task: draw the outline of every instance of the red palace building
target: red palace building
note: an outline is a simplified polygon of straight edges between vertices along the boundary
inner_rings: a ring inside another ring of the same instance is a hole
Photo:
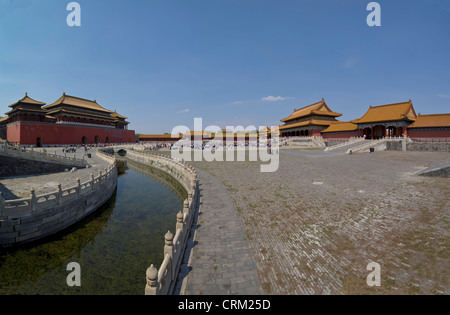
[[[26,93],[24,98],[9,106],[11,109],[4,118],[0,118],[0,137],[5,138],[13,143],[23,145],[34,145],[38,147],[46,145],[71,145],[121,143],[136,143],[135,131],[128,129],[127,118],[117,113],[104,108],[95,101],[85,99],[64,94],[55,102],[49,105],[30,98]]]
[[[323,97],[321,101],[299,109],[294,109],[294,112],[288,117],[280,121],[286,123],[278,128],[282,137],[299,136],[321,136],[321,132],[329,127],[329,126],[339,122],[336,118],[342,116],[342,114],[332,111],[325,102]]]
[[[282,137],[303,136],[321,136],[325,139],[348,139],[354,137],[364,137],[367,139],[377,139],[385,137],[395,137],[406,136],[418,140],[428,138],[450,139],[450,114],[443,114],[417,115],[411,100],[404,102],[390,104],[377,106],[370,106],[363,117],[347,122],[336,120],[341,114],[332,111],[322,98],[322,101],[296,110],[288,117],[280,121],[286,123],[279,127]]]

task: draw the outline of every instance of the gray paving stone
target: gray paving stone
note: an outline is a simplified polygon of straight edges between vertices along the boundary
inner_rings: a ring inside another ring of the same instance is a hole
[[[203,170],[197,170],[198,174],[201,193],[201,205],[197,222],[199,226],[196,230],[194,240],[196,244],[190,252],[190,270],[184,278],[183,283],[184,290],[180,293],[188,295],[195,295],[199,294],[212,295],[245,294],[245,295],[262,294],[263,290],[257,275],[256,266],[242,223],[235,206],[225,186],[217,179]]]

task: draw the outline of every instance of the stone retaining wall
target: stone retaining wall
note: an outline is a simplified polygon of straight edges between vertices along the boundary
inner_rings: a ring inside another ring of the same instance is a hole
[[[74,179],[74,186],[65,189],[61,189],[61,185],[58,185],[58,191],[42,195],[36,196],[34,190],[31,189],[29,198],[25,198],[10,200],[3,200],[0,192],[0,246],[13,245],[33,241],[51,235],[60,231],[79,221],[93,212],[110,198],[116,189],[117,183],[117,171],[114,157],[106,154],[98,150],[97,153],[99,157],[109,162],[109,166],[103,171],[96,175],[92,174],[90,180],[82,183],[79,179]]]
[[[67,167],[76,167],[80,168],[84,167],[88,164],[84,157],[80,159],[75,157],[68,154],[60,155],[56,153],[56,150],[51,151],[50,149],[47,153],[46,149],[42,152],[34,150],[31,148],[28,149],[23,147],[9,145],[6,141],[2,140],[0,142],[0,154],[12,157],[17,157],[29,160],[45,162],[49,162],[56,163],[63,165]]]
[[[60,172],[65,172],[63,171],[69,167],[58,163],[46,162],[31,160],[18,157],[12,157],[0,155],[0,177],[7,177],[29,175],[43,174],[47,173]]]
[[[441,152],[450,152],[450,142],[418,142],[412,141],[414,142],[407,142],[406,145],[406,151],[420,151]],[[402,145],[401,141],[394,141],[392,142],[388,142],[387,145],[387,150],[394,151],[401,151],[402,149]]]
[[[197,183],[197,175],[194,168],[183,162],[178,162],[162,155],[141,151],[127,150],[127,158],[136,162],[154,167],[169,174],[177,180],[184,188],[188,194],[188,199],[184,201],[183,210],[177,214],[177,222],[175,228],[175,234],[169,231],[165,234],[164,259],[159,269],[151,265],[146,272],[146,278],[145,295],[163,295],[172,294],[176,284],[186,248],[194,217],[199,205],[199,189]]]

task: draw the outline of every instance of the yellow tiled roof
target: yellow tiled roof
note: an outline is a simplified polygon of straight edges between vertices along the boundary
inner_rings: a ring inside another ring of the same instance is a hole
[[[63,104],[77,107],[99,111],[111,114],[113,112],[104,108],[98,104],[95,100],[93,101],[81,98],[68,95],[64,94],[57,101],[51,104],[44,107],[46,109],[50,109]]]
[[[31,98],[25,92],[25,97],[24,97],[17,102],[13,104],[9,105],[9,107],[13,107],[18,105],[20,103],[32,104],[37,105],[41,105],[39,106],[45,105],[45,103],[37,101]]]
[[[373,107],[371,106],[364,116],[359,119],[353,120],[350,122],[359,124],[366,123],[389,121],[404,120],[415,121],[417,116],[415,113],[411,100],[407,102],[397,103]]]
[[[119,114],[115,111],[111,113],[111,117],[118,118],[127,119],[128,117],[123,116]]]
[[[187,131],[185,135],[196,136],[201,136],[210,137],[212,132],[202,131],[189,131],[188,133]]]
[[[173,136],[170,134],[160,134],[158,135],[140,135],[139,138],[142,139],[153,139],[170,138],[180,138],[180,140],[183,136],[182,134],[174,135]]]
[[[79,112],[70,110],[62,109],[58,109],[53,111],[48,112],[48,115],[53,115],[57,113],[64,113],[78,115],[89,117],[93,117],[100,118],[113,121],[115,119],[109,116],[97,115],[83,112]]]
[[[284,125],[279,127],[280,130],[288,129],[297,127],[301,127],[309,125],[329,126],[336,123],[336,121],[328,120],[323,120],[311,119],[309,120],[292,124]]]
[[[304,117],[310,115],[319,115],[337,117],[342,116],[342,114],[334,112],[327,106],[323,98],[322,99],[321,101],[302,108],[300,109],[294,109],[294,112],[288,117],[281,120],[281,122],[284,122],[292,120],[297,118]]]
[[[357,130],[357,125],[350,122],[338,122],[331,125],[326,129],[321,132],[323,133],[332,132],[336,132],[353,131]]]
[[[408,128],[417,128],[438,127],[450,127],[450,114],[440,114],[420,115],[420,113],[415,122],[411,124]]]
[[[21,106],[19,106],[4,114],[9,115],[17,111],[21,110],[33,112],[46,113],[46,111],[42,109],[38,108],[34,109],[35,108],[25,108]]]

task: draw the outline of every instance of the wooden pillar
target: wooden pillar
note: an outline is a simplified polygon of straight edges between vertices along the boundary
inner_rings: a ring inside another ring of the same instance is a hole
[[[371,128],[371,139],[373,140],[374,135],[373,130],[373,125]]]

